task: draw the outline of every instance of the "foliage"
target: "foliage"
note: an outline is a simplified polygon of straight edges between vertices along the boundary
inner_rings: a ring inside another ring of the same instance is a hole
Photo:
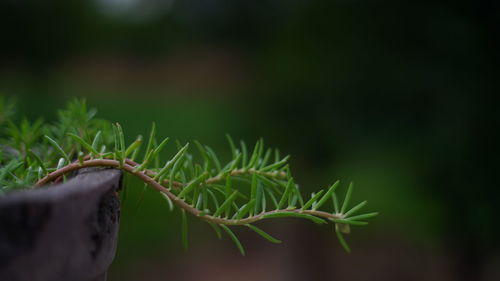
[[[227,134],[227,139],[232,158],[226,162],[221,161],[212,148],[195,141],[196,153],[191,153],[192,145],[177,143],[177,152],[168,159],[161,159],[161,151],[169,142],[169,138],[158,141],[156,137],[156,127],[154,123],[146,143],[140,135],[130,144],[126,144],[122,126],[95,118],[96,110],[88,110],[85,101],[76,100],[70,103],[67,109],[59,112],[57,123],[48,126],[40,120],[31,123],[24,118],[17,126],[11,119],[13,106],[12,101],[0,100],[0,121],[8,124],[1,132],[0,169],[0,193],[17,187],[38,186],[64,181],[70,172],[86,167],[108,167],[120,169],[140,179],[160,192],[172,210],[175,206],[181,209],[183,225],[182,230],[183,244],[186,248],[188,243],[187,213],[210,224],[219,236],[223,230],[235,243],[244,256],[244,248],[230,227],[244,225],[272,243],[282,242],[252,224],[261,220],[284,217],[304,218],[318,224],[332,223],[341,244],[346,250],[350,251],[343,235],[349,233],[351,225],[367,225],[364,220],[377,215],[377,213],[355,214],[366,205],[366,201],[348,209],[353,188],[352,182],[348,187],[344,200],[339,204],[336,193],[339,181],[327,188],[318,191],[305,198],[301,194],[299,185],[294,181],[288,162],[289,156],[282,157],[277,149],[265,148],[263,139],[259,139],[251,151],[243,140],[237,143]]]

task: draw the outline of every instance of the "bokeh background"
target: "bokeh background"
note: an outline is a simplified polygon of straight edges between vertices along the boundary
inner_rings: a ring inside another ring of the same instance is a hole
[[[382,212],[367,228],[355,228],[347,238],[353,249],[352,255],[345,253],[336,240],[333,229],[295,220],[283,220],[259,225],[285,242],[276,246],[247,231],[238,232],[249,254],[241,258],[229,239],[218,240],[209,227],[193,219],[190,223],[190,249],[186,252],[181,247],[179,212],[171,213],[156,192],[148,191],[141,195],[142,185],[127,178],[131,194],[124,203],[117,257],[109,272],[109,280],[205,280],[317,281],[321,280],[500,280],[500,268],[498,182],[498,102],[494,99],[499,92],[499,8],[493,1],[314,1],[300,0],[278,1],[73,0],[31,1],[2,0],[0,4],[0,95],[17,97],[19,112],[31,118],[55,119],[55,111],[73,97],[85,97],[90,105],[98,108],[100,117],[120,122],[132,140],[136,134],[146,134],[152,121],[156,121],[162,135],[186,141],[198,139],[228,156],[224,133],[252,142],[263,136],[268,144],[292,155],[292,168],[303,188],[310,191],[341,179],[345,188],[350,180],[356,183],[354,200],[369,199],[368,209]]]

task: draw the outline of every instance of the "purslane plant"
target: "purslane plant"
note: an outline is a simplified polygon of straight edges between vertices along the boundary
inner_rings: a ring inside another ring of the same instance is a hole
[[[105,167],[119,169],[138,178],[158,191],[165,199],[170,209],[177,207],[181,210],[183,244],[187,247],[187,214],[197,217],[211,225],[219,237],[223,231],[234,241],[243,256],[245,250],[230,227],[239,226],[247,227],[274,244],[282,242],[253,224],[261,220],[285,217],[294,217],[306,219],[318,224],[332,223],[340,243],[347,252],[351,251],[342,234],[350,233],[350,225],[359,226],[368,224],[364,220],[374,217],[379,213],[356,214],[367,204],[366,200],[349,209],[353,183],[348,186],[344,199],[339,203],[336,193],[339,181],[304,198],[292,175],[288,162],[289,156],[281,157],[279,151],[265,147],[261,138],[250,151],[243,140],[236,144],[230,136],[226,135],[231,153],[231,159],[223,163],[211,148],[196,141],[192,144],[177,144],[177,152],[168,159],[162,159],[160,151],[169,143],[169,138],[157,141],[155,123],[146,140],[139,136],[131,144],[126,144],[123,130],[120,124],[94,118],[96,110],[88,110],[85,101],[72,101],[67,109],[58,113],[58,121],[53,125],[44,125],[42,121],[31,123],[24,119],[18,126],[9,120],[12,115],[12,104],[0,99],[0,125],[7,128],[2,134],[2,148],[0,152],[0,193],[19,186],[40,186],[64,181],[71,172],[85,167]],[[194,143],[197,154],[191,152]]]

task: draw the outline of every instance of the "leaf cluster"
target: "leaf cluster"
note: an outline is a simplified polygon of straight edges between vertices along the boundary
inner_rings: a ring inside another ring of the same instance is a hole
[[[188,232],[187,213],[210,224],[218,236],[225,232],[244,255],[244,248],[231,228],[237,226],[246,227],[273,243],[282,242],[254,225],[257,221],[286,217],[304,218],[318,224],[333,224],[341,246],[350,251],[343,235],[350,232],[350,227],[366,225],[365,221],[378,213],[357,214],[366,204],[366,200],[349,209],[353,183],[349,187],[340,205],[335,192],[340,185],[339,181],[308,196],[303,196],[298,183],[294,179],[288,161],[290,157],[281,155],[277,149],[267,148],[261,138],[251,148],[243,141],[235,142],[230,136],[226,136],[231,155],[229,161],[223,161],[212,148],[196,141],[184,144],[176,143],[177,152],[167,158],[163,158],[160,152],[170,143],[169,138],[158,140],[154,123],[146,141],[139,135],[131,144],[126,143],[123,129],[118,123],[112,124],[104,120],[95,119],[96,110],[87,110],[86,102],[76,100],[69,104],[68,109],[59,112],[57,122],[53,125],[46,125],[41,121],[30,123],[24,120],[18,126],[8,120],[9,126],[2,136],[3,149],[0,158],[0,191],[21,185],[42,185],[54,181],[63,181],[69,172],[85,167],[111,167],[120,169],[139,178],[160,192],[165,199],[170,209],[177,207],[181,210],[183,246],[188,246]]]

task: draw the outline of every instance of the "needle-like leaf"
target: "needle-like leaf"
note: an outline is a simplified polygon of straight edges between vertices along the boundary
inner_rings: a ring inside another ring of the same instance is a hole
[[[262,217],[264,219],[272,218],[291,217],[303,218],[308,219],[318,224],[322,224],[326,223],[323,219],[310,215],[301,213],[291,212],[277,212],[273,213],[267,214]]]
[[[335,223],[348,224],[362,226],[369,224],[366,222],[357,221],[345,219],[335,219],[334,221]]]
[[[240,144],[242,152],[242,167],[246,167],[248,155],[247,148],[245,143],[242,139],[240,142]]]
[[[222,237],[222,234],[219,226],[216,224],[209,222],[207,223],[212,227],[216,234],[219,239],[223,238]]]
[[[255,167],[257,165],[262,153],[263,147],[263,140],[261,139],[257,141],[252,154],[249,162],[247,166],[246,167],[247,169]]]
[[[264,155],[264,156],[261,163],[260,162],[259,167],[265,167],[267,164],[272,153],[272,149],[270,148],[268,148],[265,154]]]
[[[277,162],[269,165],[265,167],[260,169],[263,172],[270,171],[278,168],[282,166],[287,162],[290,157],[289,155]]]
[[[225,230],[225,231],[230,237],[237,246],[242,256],[245,256],[245,251],[241,243],[234,233],[225,225],[222,225],[221,223],[220,227]]]
[[[233,159],[235,158],[238,153],[233,140],[229,134],[226,134],[226,137],[230,147]]]
[[[168,197],[168,195],[162,192],[159,193],[162,195],[162,196],[167,202],[169,206],[170,211],[172,211],[174,207],[172,200]]]
[[[152,148],[156,133],[156,123],[154,122],[152,122],[152,125],[148,141],[146,148],[145,155],[143,161],[145,161],[147,157],[147,155]]]
[[[332,194],[332,199],[335,213],[337,213],[338,215],[339,211],[339,206],[337,197],[334,191]]]
[[[129,146],[125,151],[125,158],[127,158],[131,153],[133,156],[140,147],[142,143],[142,137],[139,136],[133,143],[129,145]],[[134,156],[131,157],[134,158]]]
[[[153,158],[154,156],[155,158],[159,156],[159,154],[166,144],[168,143],[169,139],[168,137],[164,139],[163,140],[155,149],[153,154]]]
[[[85,141],[79,136],[72,133],[67,133],[68,137],[69,136],[81,145],[90,152],[96,154],[100,153],[99,152],[93,148],[90,144]]]
[[[369,213],[355,216],[353,216],[345,219],[348,220],[354,221],[361,220],[371,218],[376,216],[380,213],[376,212],[371,212],[373,213]]]
[[[289,179],[284,193],[283,194],[278,204],[278,209],[281,209],[285,203],[288,199],[289,196],[292,191],[293,185],[293,178]]]
[[[264,190],[266,191],[273,202],[275,208],[278,209],[278,202],[276,198],[271,189],[265,188]]]
[[[190,182],[187,186],[182,189],[182,190],[178,195],[179,198],[183,198],[184,197],[188,194],[198,185],[203,181],[205,180],[208,175],[209,174],[205,172],[194,180]]]
[[[243,205],[237,213],[237,215],[235,219],[238,220],[242,219],[249,211],[253,207],[255,203],[255,199],[251,199],[247,204]]]
[[[320,208],[330,197],[338,186],[340,182],[337,180],[328,190],[318,202],[318,203],[314,205],[313,210],[316,210]]]
[[[344,218],[345,216],[346,218],[353,214],[359,210],[367,204],[367,201],[365,200],[354,207],[352,208],[344,214]]]
[[[38,155],[35,154],[32,150],[28,150],[28,153],[31,158],[42,168],[44,174],[48,174],[47,168],[46,166]]]
[[[211,159],[215,166],[217,170],[217,172],[221,171],[221,167],[220,162],[218,159],[217,155],[215,153],[209,146],[205,146],[205,148],[210,159]]]
[[[101,143],[102,131],[98,131],[95,136],[92,143],[92,146],[97,152],[98,148],[100,141]]]
[[[246,224],[247,228],[248,227],[264,238],[273,243],[280,243],[283,242],[273,237],[261,229],[255,226],[250,224]]]
[[[319,192],[315,194],[303,205],[302,210],[306,210],[311,206],[312,206],[315,201],[323,194],[324,190],[320,190]]]
[[[250,199],[256,199],[257,187],[257,182],[258,184],[257,178],[257,174],[254,173],[252,176],[251,188],[250,195]],[[257,205],[260,202],[256,202]]]
[[[189,144],[188,142],[185,146],[180,149],[172,159],[166,162],[164,166],[158,173],[154,178],[155,180],[160,179],[159,181],[161,182],[164,175],[168,172],[170,168],[174,166],[179,160],[186,152],[189,146]]]
[[[353,186],[353,182],[351,182],[346,193],[345,198],[342,205],[340,213],[344,213],[347,208],[348,205],[351,197]]]
[[[125,151],[125,142],[123,130],[120,124],[117,122],[115,125],[117,129],[118,135],[119,144],[119,148],[120,152],[124,153]]]
[[[340,243],[345,250],[346,252],[350,253],[351,251],[351,250],[344,238],[342,233],[337,225],[335,225],[335,231],[338,239]]]
[[[224,193],[226,198],[230,198],[229,197],[231,194],[232,188],[232,184],[231,177],[229,176],[226,177],[225,191]],[[225,216],[228,217],[229,217],[230,208],[226,208],[225,212]]]
[[[67,154],[56,141],[49,137],[50,136],[45,135],[45,139],[47,139],[51,144],[68,162],[68,163],[72,161],[71,160],[69,156]]]
[[[236,189],[223,203],[215,212],[213,215],[214,217],[218,217],[220,214],[226,210],[226,208],[230,208],[230,207],[232,203],[236,197],[238,192]]]

